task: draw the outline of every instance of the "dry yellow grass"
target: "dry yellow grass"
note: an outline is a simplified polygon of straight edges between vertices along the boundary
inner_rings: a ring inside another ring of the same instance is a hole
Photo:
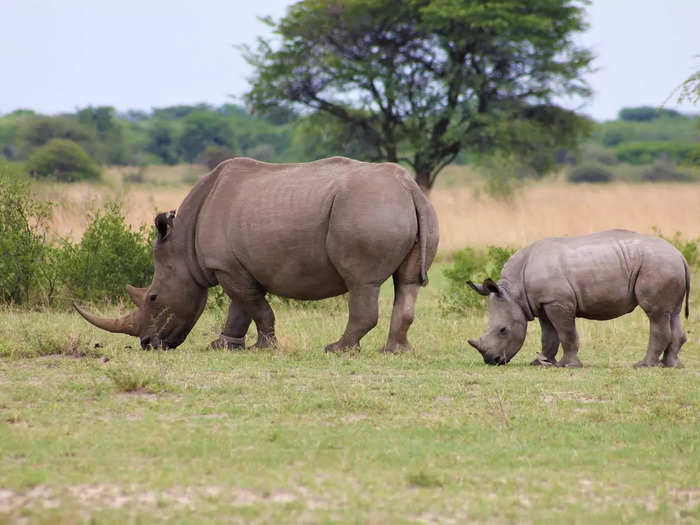
[[[431,192],[431,199],[438,212],[441,234],[441,253],[447,253],[466,246],[505,245],[519,247],[546,236],[583,234],[615,227],[625,228],[648,233],[653,226],[670,235],[679,230],[686,237],[700,237],[700,184],[644,184],[572,185],[562,181],[550,180],[527,184],[509,201],[495,199],[479,190],[480,182],[476,176],[461,168],[450,168],[444,181]],[[147,168],[144,175],[147,184],[123,184],[122,179],[128,168],[108,169],[106,176],[107,183],[102,185],[76,184],[40,185],[39,193],[54,203],[53,228],[60,235],[79,240],[88,223],[90,211],[101,208],[108,199],[119,199],[122,203],[128,223],[135,227],[151,223],[156,212],[176,208],[193,185],[180,182],[185,177],[192,179],[195,173],[203,174],[207,169],[193,166],[160,167]]]
[[[542,182],[525,186],[511,201],[496,200],[469,187],[436,188],[430,196],[439,216],[441,237],[441,252],[448,252],[470,245],[482,246],[491,244],[517,247],[524,246],[542,237],[585,234],[611,228],[624,228],[647,233],[655,226],[668,236],[679,230],[686,237],[700,237],[700,184],[642,184],[574,185],[561,182]]]

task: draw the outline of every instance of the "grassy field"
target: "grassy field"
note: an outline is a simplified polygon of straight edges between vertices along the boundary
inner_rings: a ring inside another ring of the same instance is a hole
[[[173,351],[141,351],[135,338],[101,332],[71,313],[3,311],[0,315],[0,521],[63,523],[86,521],[101,523],[170,521],[203,522],[524,523],[690,523],[700,519],[699,378],[698,334],[700,313],[691,302],[691,318],[684,323],[690,337],[681,356],[687,368],[680,370],[630,368],[643,355],[649,328],[641,312],[605,323],[580,322],[583,370],[542,369],[527,365],[539,348],[539,327],[533,322],[524,348],[507,367],[487,367],[465,341],[485,327],[485,313],[474,313],[466,317],[442,317],[438,300],[445,283],[439,263],[431,271],[431,284],[421,292],[411,338],[416,352],[392,357],[377,353],[387,334],[392,292],[382,290],[380,324],[364,339],[362,351],[339,356],[323,354],[321,348],[341,333],[347,316],[342,298],[303,308],[275,302],[280,349],[260,351],[211,351],[206,346],[220,330],[226,312],[213,307],[207,310],[184,345]]]

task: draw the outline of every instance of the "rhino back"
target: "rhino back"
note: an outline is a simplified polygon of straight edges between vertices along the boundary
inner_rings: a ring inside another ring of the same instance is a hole
[[[349,247],[351,241],[369,246],[381,242],[386,251],[395,236],[414,236],[405,252],[416,241],[415,211],[401,181],[403,175],[387,164],[370,164],[342,158],[333,158],[306,164],[273,165],[246,159],[236,159],[224,170],[203,207],[198,230],[198,245],[207,268],[227,270],[238,263],[268,290],[279,295],[304,299],[313,299],[337,295],[347,291],[347,278],[329,251],[329,238],[335,235],[334,243]],[[337,216],[339,210],[344,210],[341,217],[335,217],[335,228],[331,227],[331,216]],[[366,265],[367,273],[379,264],[375,261]],[[395,267],[387,274],[376,277],[386,279]]]
[[[557,303],[573,308],[577,316],[601,320],[614,318],[629,312],[636,308],[635,286],[640,275],[651,276],[669,263],[682,269],[682,257],[671,245],[659,238],[624,230],[610,230],[583,236],[545,239],[531,245],[527,266],[524,272],[527,296],[538,312],[544,304]]]

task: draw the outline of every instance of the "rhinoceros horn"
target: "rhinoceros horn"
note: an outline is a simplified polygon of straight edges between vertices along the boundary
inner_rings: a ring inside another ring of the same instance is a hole
[[[73,303],[74,307],[81,316],[89,322],[99,328],[116,333],[122,333],[134,336],[139,336],[134,318],[135,312],[130,313],[120,318],[112,319],[106,319],[97,317],[82,310],[77,304]]]
[[[138,307],[142,307],[143,303],[147,289],[148,288],[139,288],[126,284],[126,290],[133,303]]]

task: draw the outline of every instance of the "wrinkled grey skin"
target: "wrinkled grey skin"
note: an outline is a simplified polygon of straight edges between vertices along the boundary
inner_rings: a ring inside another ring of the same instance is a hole
[[[542,352],[531,364],[545,366],[578,367],[583,366],[578,356],[579,340],[575,324],[576,317],[598,320],[612,319],[630,312],[639,304],[650,319],[650,336],[646,357],[634,366],[641,367],[662,365],[666,367],[683,367],[677,355],[687,338],[680,324],[680,314],[685,295],[685,314],[687,318],[690,281],[687,263],[678,250],[660,238],[624,230],[610,230],[599,233],[577,237],[543,239],[515,253],[505,265],[498,284],[487,278],[482,285],[467,282],[475,291],[489,298],[489,327],[479,339],[469,341],[482,355],[487,364],[506,364],[518,353],[524,341],[528,322],[538,317],[542,330]],[[556,357],[560,343],[563,347],[563,357],[557,362]]]
[[[208,287],[220,284],[231,300],[227,321],[220,338],[212,343],[213,347],[242,348],[249,325],[254,320],[258,335],[256,347],[275,346],[274,314],[264,296],[268,292],[285,297],[308,300],[327,298],[349,292],[349,319],[343,337],[326,347],[326,351],[339,351],[358,345],[361,338],[377,324],[379,286],[393,275],[395,296],[388,340],[383,351],[392,352],[408,349],[407,332],[413,320],[414,307],[419,287],[427,282],[426,272],[434,258],[438,243],[438,225],[434,209],[409,174],[395,163],[372,164],[336,157],[310,163],[274,165],[242,157],[223,162],[199,181],[185,199],[177,212],[161,213],[155,218],[159,234],[154,247],[155,275],[148,289],[127,288],[138,310],[119,319],[100,319],[76,307],[88,321],[102,328],[139,337],[143,347],[176,347],[184,341],[206,304]]]

